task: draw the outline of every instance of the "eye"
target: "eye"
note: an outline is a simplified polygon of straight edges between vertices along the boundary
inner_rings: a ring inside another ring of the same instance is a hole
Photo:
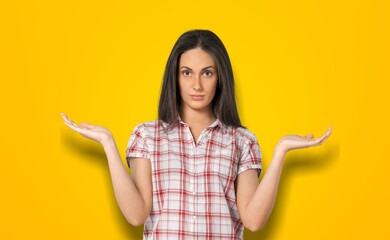
[[[182,74],[185,76],[190,76],[191,74],[191,72],[187,70],[183,70],[185,71],[182,71]]]
[[[210,71],[206,71],[202,74],[207,77],[211,77],[213,74],[214,73]]]

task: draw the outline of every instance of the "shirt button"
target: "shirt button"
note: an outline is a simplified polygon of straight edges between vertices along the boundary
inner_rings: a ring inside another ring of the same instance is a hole
[[[193,191],[193,195],[196,195],[196,191]]]
[[[196,216],[194,214],[193,219],[194,222],[196,220]]]

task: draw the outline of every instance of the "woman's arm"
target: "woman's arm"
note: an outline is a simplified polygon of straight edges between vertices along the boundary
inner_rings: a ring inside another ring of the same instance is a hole
[[[132,174],[129,176],[121,160],[113,137],[111,138],[102,144],[106,153],[114,191],[117,202],[124,216],[131,225],[138,226],[143,225],[151,211],[152,199],[151,168],[149,159],[137,158],[131,158]]]
[[[236,182],[236,188],[237,204],[240,216],[243,223],[246,228],[251,231],[258,231],[262,229],[267,221],[272,211],[275,202],[285,156],[288,151],[295,149],[304,148],[321,145],[330,135],[332,128],[331,126],[324,135],[312,141],[313,135],[311,134],[303,137],[296,135],[289,135],[282,138],[276,146],[272,159],[267,171],[260,184],[258,184],[257,174],[257,170],[248,170],[238,175]]]
[[[152,200],[151,168],[149,159],[137,158],[131,158],[132,172],[131,176],[129,176],[122,162],[114,139],[111,133],[106,129],[102,127],[85,123],[78,125],[71,120],[64,114],[62,114],[65,124],[75,131],[88,138],[96,141],[102,144],[107,157],[111,177],[115,196],[119,206],[124,216],[131,225],[138,226],[143,224],[149,215],[151,210]]]

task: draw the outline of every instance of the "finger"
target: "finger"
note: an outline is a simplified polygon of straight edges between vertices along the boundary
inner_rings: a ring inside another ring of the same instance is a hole
[[[320,143],[324,142],[330,135],[333,127],[331,125],[326,132],[321,136],[321,140]]]
[[[79,127],[77,124],[70,120],[67,120],[66,123],[69,123],[67,124],[71,125],[75,127]]]
[[[66,121],[63,123],[73,130],[78,132],[78,126],[76,126]]]
[[[81,125],[85,127],[90,128],[91,128],[95,126],[87,122],[82,122]]]
[[[327,139],[329,135],[325,135],[323,136],[322,136],[318,144],[320,145],[321,144]]]
[[[318,138],[314,141],[316,144],[317,145],[321,145],[329,136],[329,134],[325,133],[327,134],[325,134]]]
[[[310,140],[315,136],[313,134],[309,134],[304,137],[304,138],[308,140]]]
[[[67,121],[68,119],[67,115],[64,113],[62,112],[60,113],[62,118],[63,118],[64,121]]]
[[[67,125],[73,130],[83,135],[87,135],[88,133],[88,129],[82,128],[78,126],[75,126],[69,123],[64,123]]]
[[[76,127],[79,126],[74,122],[65,114],[64,113],[63,117],[65,121],[66,122]]]
[[[326,133],[328,136],[332,133],[333,127],[334,126],[330,126],[327,131]]]
[[[61,112],[61,116],[65,122],[69,122],[69,120],[66,114]]]
[[[286,136],[283,138],[292,139],[299,140],[304,139],[308,136],[304,136],[293,134],[291,134]]]

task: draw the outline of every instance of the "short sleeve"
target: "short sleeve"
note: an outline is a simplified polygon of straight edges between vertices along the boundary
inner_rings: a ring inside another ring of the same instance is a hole
[[[126,158],[128,166],[130,167],[130,158],[135,157],[146,158],[150,159],[150,156],[148,148],[146,142],[145,133],[145,129],[143,124],[138,124],[134,129],[131,135],[127,145],[126,152]]]
[[[243,144],[241,152],[241,156],[238,167],[238,174],[250,169],[256,169],[257,171],[258,177],[260,176],[262,168],[262,160],[261,162],[262,156],[260,148],[260,147],[257,140],[255,139],[250,139],[250,140],[244,143]]]

